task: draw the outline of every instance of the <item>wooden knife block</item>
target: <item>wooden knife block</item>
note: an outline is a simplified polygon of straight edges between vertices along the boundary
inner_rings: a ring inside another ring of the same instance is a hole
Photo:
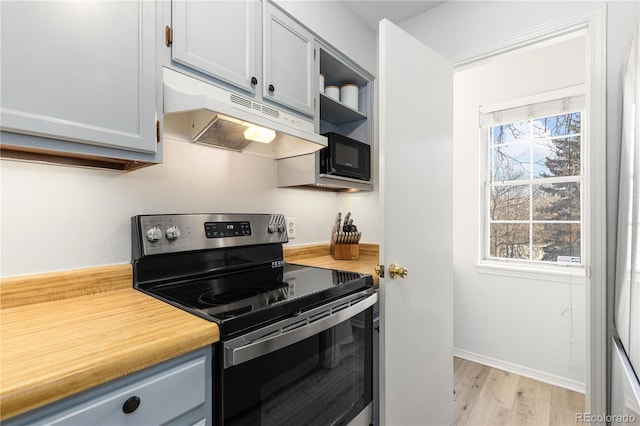
[[[342,235],[337,231],[335,225],[332,229],[330,247],[330,255],[336,260],[355,260],[359,259],[359,243],[361,233],[343,234]],[[351,237],[349,244],[343,242],[339,243],[336,241],[344,241],[347,237]]]
[[[330,246],[330,253],[332,257],[336,260],[355,260],[359,259],[359,244],[333,244],[333,242]]]

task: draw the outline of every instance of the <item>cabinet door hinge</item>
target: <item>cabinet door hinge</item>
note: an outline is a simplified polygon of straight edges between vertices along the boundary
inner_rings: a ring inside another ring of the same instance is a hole
[[[161,139],[161,135],[160,124],[159,120],[156,120],[156,141],[159,143]]]
[[[173,40],[173,36],[172,29],[170,26],[166,26],[165,29],[165,43],[167,47],[170,47],[172,44]]]
[[[316,48],[314,48],[313,52],[314,58],[314,62],[316,59]]]

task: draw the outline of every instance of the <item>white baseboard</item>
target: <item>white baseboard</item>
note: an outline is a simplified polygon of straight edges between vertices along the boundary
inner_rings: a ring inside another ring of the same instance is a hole
[[[553,385],[584,394],[586,390],[585,384],[574,380],[551,374],[512,363],[460,349],[454,348],[453,353],[454,356],[513,373]]]

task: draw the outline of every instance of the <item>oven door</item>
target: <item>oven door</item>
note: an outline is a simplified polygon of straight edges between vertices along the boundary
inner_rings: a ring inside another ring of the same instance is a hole
[[[273,325],[223,343],[221,347],[224,361],[216,385],[219,399],[214,417],[226,425],[346,425],[372,402],[372,370],[373,306],[377,300],[377,293],[365,291],[333,302]]]

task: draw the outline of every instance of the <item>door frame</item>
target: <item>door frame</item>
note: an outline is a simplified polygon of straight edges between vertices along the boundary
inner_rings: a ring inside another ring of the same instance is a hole
[[[587,286],[585,307],[587,334],[585,411],[604,415],[607,411],[608,392],[607,367],[608,340],[607,335],[607,313],[606,210],[601,206],[606,206],[606,18],[606,4],[583,13],[540,26],[504,41],[476,50],[451,57],[455,72],[470,68],[492,60],[499,56],[518,53],[557,42],[578,32],[584,33],[586,48],[586,84],[587,88],[586,109],[589,119],[587,125],[590,148],[585,154],[586,173],[590,190],[585,195],[585,222],[590,238],[585,249],[586,261],[585,282]]]

